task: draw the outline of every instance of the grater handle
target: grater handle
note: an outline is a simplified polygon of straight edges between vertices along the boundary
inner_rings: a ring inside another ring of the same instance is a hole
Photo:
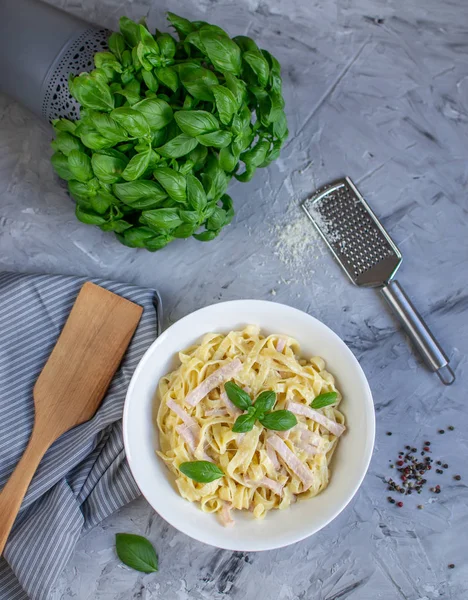
[[[392,280],[381,288],[381,292],[384,297],[403,326],[406,332],[418,350],[430,370],[437,373],[442,382],[446,385],[452,384],[455,380],[455,375],[449,365],[449,360],[421,316],[416,309],[400,285],[396,280]]]

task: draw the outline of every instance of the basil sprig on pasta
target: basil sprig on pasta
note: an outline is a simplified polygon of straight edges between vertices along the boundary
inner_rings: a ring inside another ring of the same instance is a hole
[[[254,425],[257,420],[267,429],[278,431],[285,431],[290,429],[297,424],[296,416],[291,412],[287,410],[282,410],[272,411],[276,401],[276,393],[272,390],[261,392],[253,404],[251,397],[241,388],[233,382],[227,382],[225,385],[225,390],[228,397],[235,406],[246,412],[237,418],[232,429],[235,433],[244,433],[252,430]]]
[[[224,473],[217,465],[208,461],[190,461],[179,464],[179,469],[183,474],[195,481],[201,483],[208,483],[225,476]]]
[[[310,406],[314,409],[319,409],[336,403],[338,394],[335,392],[327,392],[319,395],[313,400]]]
[[[226,191],[232,177],[244,182],[252,178],[257,168],[265,167],[278,158],[288,134],[279,62],[267,51],[259,48],[252,39],[241,35],[232,39],[220,28],[202,21],[190,21],[168,12],[168,19],[178,34],[178,41],[167,33],[151,33],[145,24],[138,24],[125,17],[120,18],[120,33],[113,33],[108,39],[108,48],[94,54],[95,69],[69,78],[69,92],[81,104],[79,120],[58,119],[52,123],[57,136],[53,142],[52,165],[59,176],[68,182],[69,193],[76,202],[76,216],[80,221],[114,233],[124,245],[158,251],[174,239],[193,237],[201,241],[209,241],[217,237],[223,227],[230,223],[234,215],[232,200]]]

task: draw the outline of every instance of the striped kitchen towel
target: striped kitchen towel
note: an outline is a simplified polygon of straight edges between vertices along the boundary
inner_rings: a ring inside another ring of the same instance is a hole
[[[123,361],[110,386],[104,401],[92,420],[63,435],[46,453],[30,486],[0,561],[0,600],[46,600],[54,583],[69,559],[81,534],[140,494],[127,464],[123,447],[121,418],[126,391],[132,374],[144,352],[157,335],[160,315],[158,297],[156,291],[114,282],[91,280],[96,283],[142,306],[144,310],[140,323]],[[4,273],[0,277],[0,491],[5,484],[26,446],[32,427],[34,414],[32,392],[34,384],[58,337],[81,287],[87,279],[74,277]]]

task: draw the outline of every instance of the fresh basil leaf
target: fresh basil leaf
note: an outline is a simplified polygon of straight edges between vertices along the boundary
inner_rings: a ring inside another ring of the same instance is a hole
[[[92,77],[87,73],[83,73],[79,76],[74,78],[70,76],[69,85],[70,93],[85,107],[96,110],[109,111],[114,108],[114,99],[108,85]]]
[[[227,146],[231,143],[232,137],[231,132],[219,130],[220,131],[215,131],[196,136],[197,141],[203,145],[209,147],[222,148]]]
[[[179,216],[179,212],[177,208],[162,208],[158,209],[150,210],[142,212],[141,218],[141,222],[154,229],[172,230],[182,224],[183,222]]]
[[[56,119],[52,121],[53,126],[55,133],[62,132],[66,132],[76,136],[76,127],[77,127],[76,123],[67,119],[63,118],[64,119]]]
[[[194,162],[193,169],[195,171],[199,171],[204,165],[207,159],[208,151],[206,147],[201,145],[199,145],[187,156],[187,160],[190,160]]]
[[[124,16],[122,16],[119,21],[119,25],[120,31],[125,40],[130,47],[136,46],[140,40],[140,34],[139,25],[130,19]]]
[[[135,570],[146,573],[150,573],[158,571],[158,558],[153,546],[146,538],[138,535],[123,533],[116,533],[116,551],[119,558],[124,564]]]
[[[103,225],[106,221],[104,217],[95,213],[91,209],[87,209],[77,204],[75,212],[77,219],[86,224],[95,225],[99,225],[97,226]]]
[[[112,110],[110,117],[120,125],[133,137],[143,137],[150,134],[150,126],[144,116],[135,105],[135,108],[122,107]],[[150,100],[145,100],[142,102],[150,102]]]
[[[213,72],[198,65],[193,63],[180,64],[178,69],[180,79],[183,85],[190,94],[198,100],[213,101],[213,95],[211,91],[211,86],[220,84],[216,76]]]
[[[236,168],[239,160],[239,156],[234,155],[231,150],[231,146],[226,146],[220,150],[219,157],[219,164],[222,169],[228,173],[233,172]]]
[[[143,79],[148,89],[149,90],[153,92],[157,92],[159,87],[159,84],[157,79],[152,71],[143,71],[142,74]]]
[[[276,393],[270,389],[269,391],[265,391],[260,394],[256,399],[254,406],[257,413],[263,412],[264,413],[272,410],[276,402]]]
[[[257,167],[265,161],[268,152],[270,148],[270,143],[264,140],[260,140],[255,146],[248,151],[242,154],[241,158],[245,163],[245,164],[250,166]]]
[[[199,225],[197,224],[192,224],[184,223],[176,228],[171,232],[174,237],[181,239],[185,239],[189,237],[198,229]]]
[[[337,399],[337,392],[326,392],[328,393],[323,393],[317,396],[312,402],[310,407],[317,410],[336,403]]]
[[[198,224],[200,219],[199,215],[196,211],[188,210],[179,210],[179,215],[184,224],[196,225]]]
[[[246,90],[246,84],[241,80],[236,77],[230,73],[225,74],[226,85],[228,89],[232,92],[236,100],[237,107],[240,107],[244,101],[247,95]],[[250,110],[249,115],[250,117]]]
[[[142,248],[146,247],[147,242],[155,236],[155,231],[147,227],[133,227],[125,231],[121,239],[122,243],[130,247],[137,247]]]
[[[251,165],[246,165],[246,168],[244,172],[240,174],[235,173],[235,177],[238,181],[242,182],[246,182],[250,181],[253,177],[255,173],[256,169],[257,168]]]
[[[178,172],[183,175],[185,176],[192,172],[194,164],[194,162],[190,160],[187,159],[184,163],[178,165]]]
[[[133,78],[133,75],[130,70],[132,66],[132,55],[130,50],[126,49],[122,54],[122,64],[127,71],[127,74],[131,74]],[[123,76],[124,78],[125,72],[122,75],[122,80],[124,84],[129,82],[128,81],[124,81]]]
[[[125,87],[115,91],[115,94],[123,96],[131,107],[135,104],[141,100],[140,85],[139,81],[133,78]]]
[[[215,116],[207,111],[197,110],[192,111],[182,110],[175,113],[174,116],[175,120],[182,131],[186,134],[194,137],[203,134],[213,132],[219,130],[219,123]]]
[[[109,114],[96,112],[92,115],[91,120],[98,132],[101,135],[115,144],[127,139],[128,135],[125,129],[114,120]]]
[[[88,155],[78,150],[73,150],[69,152],[68,159],[68,166],[75,179],[79,181],[85,182],[93,178],[94,174],[91,165],[91,161]]]
[[[120,183],[114,184],[112,188],[115,195],[123,202],[132,207],[135,203],[141,200],[150,200],[156,202],[160,202],[167,198],[167,194],[157,182],[143,180],[124,183]]]
[[[221,198],[222,206],[225,212],[226,212],[226,216],[224,226],[229,225],[231,222],[235,214],[232,200],[230,196],[226,194],[224,194]]]
[[[162,235],[156,236],[149,240],[145,244],[145,248],[150,251],[153,252],[160,250],[173,240],[175,238],[167,233]]]
[[[79,129],[78,129],[80,138],[84,146],[90,149],[95,150],[99,150],[111,147],[115,143],[98,133],[91,127],[80,124]]]
[[[111,52],[101,51],[103,52],[96,52],[94,55],[94,62],[97,69],[102,68],[105,70],[109,68],[117,73],[121,73],[123,69],[121,64]]]
[[[161,54],[167,58],[173,58],[176,52],[176,44],[172,36],[167,33],[163,33],[157,37],[157,40]]]
[[[278,410],[265,414],[263,418],[259,419],[260,423],[266,428],[271,430],[280,431],[285,431],[290,429],[297,424],[297,419],[295,415],[288,410]]]
[[[187,188],[187,200],[191,208],[198,212],[202,212],[207,203],[207,197],[205,192],[201,183],[195,176],[189,174],[186,176]]]
[[[273,134],[281,140],[285,140],[288,135],[288,127],[286,117],[284,111],[278,116],[277,120],[273,124]]]
[[[107,42],[109,49],[119,61],[122,61],[122,55],[126,48],[125,38],[119,33],[113,32],[109,37]]]
[[[186,199],[186,177],[182,175],[170,168],[166,167],[162,167],[154,170],[153,174],[155,178],[163,187],[171,198],[178,202],[184,202]]]
[[[61,152],[55,152],[51,158],[52,165],[57,175],[63,179],[68,181],[73,179],[75,174],[70,170],[67,157]]]
[[[239,47],[243,52],[251,51],[252,52],[260,52],[257,45],[253,39],[247,36],[234,36],[233,40]]]
[[[173,68],[169,67],[161,67],[156,69],[155,69],[154,73],[158,80],[164,85],[170,89],[174,92],[178,91],[179,85],[179,79],[177,73]]]
[[[239,154],[250,146],[255,136],[255,134],[249,126],[243,130],[240,134],[235,137],[232,143],[232,147],[233,153],[237,153]]]
[[[112,184],[118,181],[121,177],[123,172],[127,165],[127,160],[123,160],[118,158],[101,154],[95,153],[91,160],[93,170],[96,177],[105,183]]]
[[[131,158],[127,165],[122,173],[122,177],[127,181],[133,181],[141,177],[149,166],[151,157],[151,149],[146,150],[146,151],[138,153]]]
[[[254,415],[246,414],[241,414],[236,420],[231,430],[236,433],[244,433],[248,432],[252,430],[255,424],[256,418]]]
[[[267,61],[262,54],[258,51],[248,51],[243,53],[242,58],[247,62],[254,72],[258,79],[259,84],[264,87],[268,84],[269,72],[269,66]]]
[[[181,134],[170,140],[163,146],[155,150],[162,156],[169,158],[179,158],[191,152],[198,144],[197,139],[185,134]]]
[[[238,408],[245,411],[252,405],[252,401],[249,395],[241,388],[233,382],[226,382],[224,385],[226,393],[230,401]]]
[[[167,15],[168,20],[177,32],[181,41],[185,39],[186,36],[194,30],[192,23],[186,19],[179,16],[171,12],[168,12]]]
[[[52,148],[56,151],[62,152],[65,156],[69,155],[70,151],[75,150],[84,151],[85,149],[83,144],[78,138],[71,134],[67,132],[59,132],[56,136],[55,140],[51,144]]]
[[[95,189],[90,189],[89,182],[85,183],[73,179],[68,182],[68,190],[73,199],[78,202],[83,202],[89,204],[90,197],[96,193]]]
[[[218,479],[224,476],[224,472],[216,465],[208,461],[192,461],[179,464],[179,469],[181,473],[193,480],[200,483],[209,483]]]
[[[211,90],[215,98],[216,107],[218,111],[220,119],[223,124],[228,125],[232,119],[238,108],[237,101],[231,90],[224,86],[221,85],[217,86],[213,86]]]
[[[193,234],[193,237],[199,241],[206,242],[211,241],[216,238],[219,233],[219,230],[215,232],[216,231],[208,231],[208,230],[198,234]]]
[[[111,199],[111,195],[104,192],[100,192],[90,197],[90,205],[93,211],[100,215],[104,214],[108,211],[112,204]]]
[[[224,226],[226,219],[226,214],[224,210],[220,207],[216,206],[211,216],[207,220],[206,225],[206,229],[215,231],[222,228]]]
[[[101,230],[106,231],[113,231],[120,234],[129,229],[133,227],[131,223],[128,222],[123,219],[119,219],[115,220],[111,220],[100,226]]]
[[[210,61],[216,69],[223,73],[228,72],[236,75],[240,74],[241,68],[241,52],[236,43],[229,38],[226,34],[222,35],[210,29],[201,28],[200,33],[200,38]]]
[[[173,118],[173,113],[171,108],[168,103],[163,100],[150,98],[141,101],[134,105],[132,109],[141,113],[149,124],[151,130],[156,130],[161,129],[170,123]]]
[[[195,32],[191,32],[189,35],[188,34],[184,41],[185,44],[191,44],[197,48],[202,54],[206,54],[206,51],[204,46],[201,40],[199,31],[193,31]]]
[[[206,190],[208,200],[213,200],[217,201],[225,192],[229,183],[230,178],[226,174],[220,167],[218,161],[215,156],[210,156],[207,162],[202,178],[205,190]]]

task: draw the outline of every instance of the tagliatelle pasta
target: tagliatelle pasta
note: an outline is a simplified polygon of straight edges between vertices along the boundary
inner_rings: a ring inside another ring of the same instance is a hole
[[[180,367],[160,379],[158,390],[157,426],[159,430],[160,449],[157,453],[176,476],[176,483],[181,496],[192,502],[199,502],[203,512],[217,513],[224,525],[232,524],[231,509],[250,510],[255,518],[263,518],[271,509],[285,509],[298,498],[311,498],[328,486],[331,459],[340,435],[344,432],[344,415],[337,409],[341,396],[322,358],[314,357],[308,360],[300,357],[300,348],[295,339],[282,335],[262,336],[258,327],[250,325],[241,331],[232,331],[226,335],[213,333],[205,335],[200,343],[179,353]],[[296,415],[298,423],[289,431],[273,431],[265,428],[257,421],[252,430],[245,433],[232,432],[235,419],[242,413],[227,397],[224,386],[227,381],[233,381],[255,399],[263,390],[274,390],[277,396],[274,410],[287,409]],[[198,483],[182,474],[178,467],[182,462],[208,460],[220,467],[226,476],[206,484]],[[336,404],[317,410],[310,408],[311,401],[324,392],[337,392]]]

